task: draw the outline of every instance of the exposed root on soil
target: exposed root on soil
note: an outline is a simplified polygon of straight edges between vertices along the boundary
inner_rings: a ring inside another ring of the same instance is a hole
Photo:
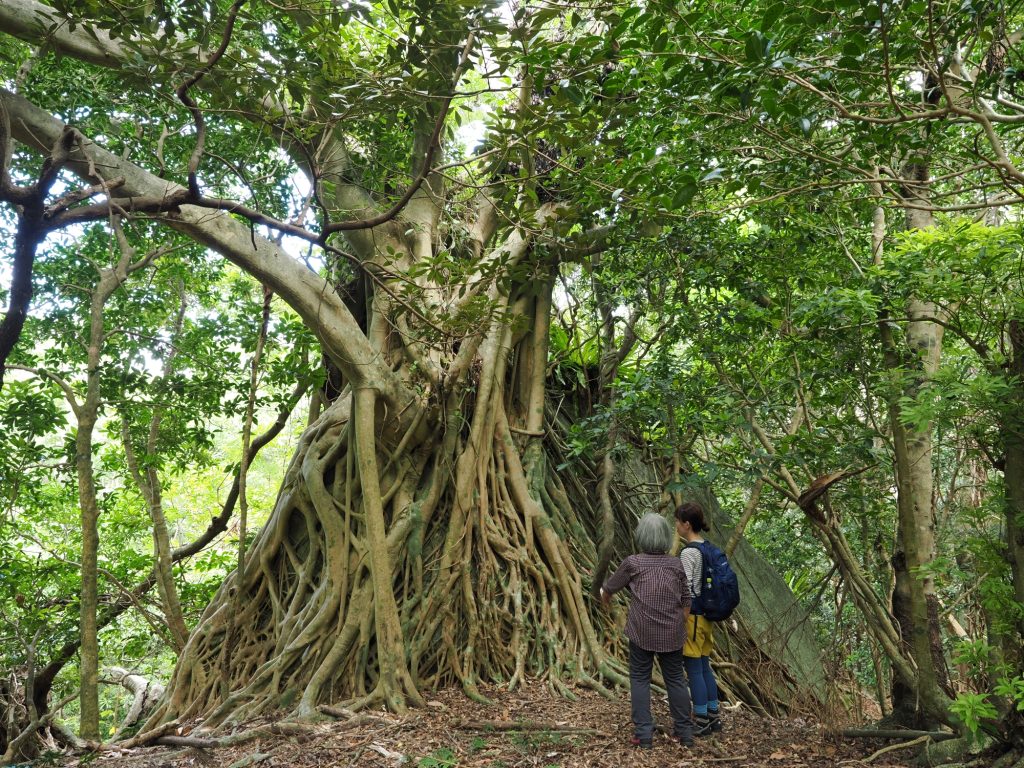
[[[549,466],[542,441],[544,406],[543,365],[537,375],[508,377],[506,367],[514,355],[512,325],[495,321],[480,348],[480,364],[471,386],[448,393],[443,408],[424,402],[409,403],[404,433],[389,441],[383,437],[390,416],[369,388],[345,392],[306,430],[283,482],[272,516],[253,546],[243,574],[233,573],[206,611],[181,656],[165,700],[146,726],[201,717],[206,728],[247,720],[276,708],[300,718],[315,718],[318,704],[340,702],[353,711],[384,706],[394,711],[422,703],[422,691],[458,684],[471,699],[484,702],[479,683],[501,681],[513,690],[529,675],[571,698],[570,682],[603,692],[626,681],[623,665],[598,638],[581,573],[595,562],[594,539],[583,523],[590,509],[572,506],[559,474]],[[546,360],[545,344],[524,344],[525,351]],[[221,687],[222,658],[229,682],[226,698]],[[230,622],[232,605],[243,606]]]

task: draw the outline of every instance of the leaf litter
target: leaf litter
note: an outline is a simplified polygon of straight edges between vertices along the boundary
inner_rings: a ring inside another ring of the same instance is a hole
[[[95,763],[106,768],[235,768],[285,766],[297,768],[538,768],[731,768],[860,768],[872,753],[891,742],[840,738],[837,724],[826,724],[804,717],[768,718],[742,708],[722,713],[723,732],[698,740],[687,750],[668,737],[670,723],[666,702],[656,697],[652,707],[659,730],[651,750],[640,750],[629,745],[632,733],[628,692],[617,692],[612,700],[586,689],[573,689],[578,701],[569,701],[536,681],[513,692],[494,686],[480,686],[491,705],[475,703],[456,690],[441,691],[428,697],[428,706],[400,716],[381,711],[361,713],[350,720],[330,718],[312,725],[303,734],[270,735],[232,747],[208,749],[155,746],[125,751],[114,749],[64,763],[69,768]],[[896,750],[869,763],[882,768],[908,768],[913,754]],[[269,717],[237,727],[237,731],[274,723]],[[190,735],[204,736],[199,729]]]

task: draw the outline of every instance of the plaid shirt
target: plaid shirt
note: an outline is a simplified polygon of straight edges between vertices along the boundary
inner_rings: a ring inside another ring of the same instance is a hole
[[[664,652],[682,649],[685,640],[684,611],[690,606],[690,592],[684,568],[679,559],[668,555],[635,554],[628,556],[603,586],[605,592],[611,594],[628,586],[632,597],[629,607],[625,632],[630,641],[646,651]]]

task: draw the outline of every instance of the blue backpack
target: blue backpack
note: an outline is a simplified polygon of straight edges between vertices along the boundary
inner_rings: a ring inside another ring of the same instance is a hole
[[[721,621],[728,618],[739,604],[740,598],[737,576],[729,564],[725,553],[709,541],[688,543],[686,547],[700,550],[702,563],[701,572],[701,592],[692,602],[691,613],[702,616],[711,621]]]

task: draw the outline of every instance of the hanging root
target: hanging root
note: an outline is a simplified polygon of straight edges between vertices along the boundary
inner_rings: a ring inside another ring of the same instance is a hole
[[[144,728],[160,734],[161,724],[198,718],[211,730],[274,710],[302,719],[321,717],[319,705],[340,703],[353,712],[381,706],[394,710],[422,703],[422,691],[457,684],[474,701],[486,702],[481,684],[503,684],[513,689],[529,678],[543,679],[556,694],[572,698],[574,685],[611,695],[610,687],[628,685],[616,615],[593,605],[582,574],[594,573],[602,521],[592,509],[592,487],[575,471],[557,473],[546,452],[557,451],[557,430],[545,427],[544,395],[547,325],[537,322],[528,343],[514,342],[511,324],[494,322],[482,343],[471,380],[454,383],[444,398],[412,402],[402,414],[389,413],[374,389],[347,390],[303,433],[272,513],[249,553],[244,572],[230,575],[189,638],[163,701]],[[641,502],[611,486],[616,497],[615,548],[624,552]],[[759,700],[771,712],[776,702],[764,689],[742,691],[745,682],[724,677],[730,692]],[[229,622],[233,605],[242,606]]]
[[[626,682],[624,670],[598,638],[577,564],[595,559],[592,542],[538,443],[526,467],[509,428],[499,388],[468,424],[449,423],[441,441],[419,445],[405,439],[391,452],[369,442],[376,466],[369,476],[360,459],[349,401],[337,401],[308,429],[287,472],[273,514],[250,551],[244,575],[232,573],[203,616],[183,652],[165,698],[145,727],[202,716],[208,729],[242,721],[271,710],[286,710],[301,718],[314,718],[319,704],[342,701],[353,711],[382,705],[392,709],[422,702],[420,691],[455,684],[481,703],[480,683],[502,683],[514,689],[528,677],[542,677],[559,694],[572,697],[569,682],[600,690]],[[394,597],[396,613],[383,651],[378,596],[384,588]],[[375,503],[384,527],[378,553],[366,523]],[[228,639],[230,609],[235,604],[242,606],[234,619],[235,633]],[[369,505],[368,476],[377,479]],[[227,696],[220,682],[227,668]]]

